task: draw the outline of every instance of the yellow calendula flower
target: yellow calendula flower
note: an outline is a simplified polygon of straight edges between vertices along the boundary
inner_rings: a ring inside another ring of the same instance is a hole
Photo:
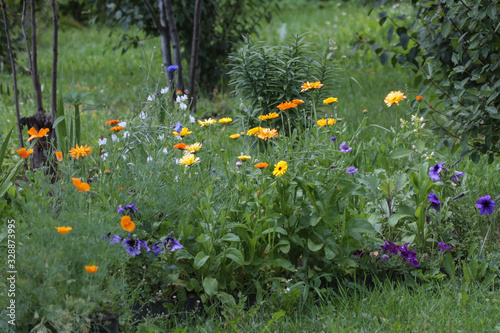
[[[338,98],[336,98],[330,97],[326,99],[322,102],[325,104],[331,104],[335,102],[338,102]]]
[[[189,145],[184,148],[186,152],[193,153],[193,154],[200,150],[202,147],[202,143],[196,142],[195,144]]]
[[[77,143],[75,148],[71,148],[69,152],[70,157],[74,159],[78,159],[81,157],[88,157],[91,152],[92,152],[92,148],[87,146],[88,145],[82,146],[84,145],[80,146]]]
[[[391,91],[386,97],[384,100],[388,107],[395,103],[396,104],[399,106],[399,102],[406,98],[406,97],[403,92],[399,91]]]
[[[194,154],[189,154],[185,155],[181,158],[178,161],[179,164],[184,164],[182,165],[190,166],[200,161],[200,158],[195,156]]]
[[[267,120],[276,118],[280,117],[278,116],[280,115],[275,112],[272,112],[272,113],[265,115],[261,115],[257,118],[260,120]]]
[[[324,85],[319,81],[315,82],[311,82],[311,83],[307,81],[300,87],[302,88],[301,92],[304,92],[311,89],[318,89],[322,87]]]
[[[230,138],[234,140],[235,139],[241,138],[239,137],[242,135],[238,134],[232,134],[234,135],[230,135]]]
[[[226,124],[232,122],[233,120],[232,118],[226,117],[227,118],[223,118],[218,121],[218,122],[222,124]]]
[[[336,124],[336,119],[328,119],[328,125],[330,126]]]
[[[318,126],[323,127],[327,125],[327,120],[323,118],[323,119],[318,120],[317,122]]]
[[[199,123],[201,127],[205,127],[209,125],[211,125],[217,122],[216,120],[209,118],[210,119],[205,119],[205,121],[202,121],[198,120],[198,124]]]
[[[172,133],[176,136],[180,136],[183,137],[187,135],[192,133],[192,131],[189,131],[187,127],[184,127],[181,131],[180,133],[179,133],[175,131]]]
[[[238,156],[238,160],[239,159],[243,161],[245,161],[251,158],[251,156],[247,155],[240,155],[242,156]]]
[[[269,138],[276,138],[280,135],[278,135],[278,131],[275,129],[263,128],[265,129],[263,129],[257,133],[258,138],[263,139],[261,140],[266,140]]]
[[[257,135],[257,133],[263,129],[265,128],[259,127],[255,127],[247,131],[247,135]]]
[[[274,165],[275,167],[274,172],[273,170],[273,175],[277,177],[280,177],[286,173],[288,167],[287,162],[283,161],[279,161],[278,163]]]

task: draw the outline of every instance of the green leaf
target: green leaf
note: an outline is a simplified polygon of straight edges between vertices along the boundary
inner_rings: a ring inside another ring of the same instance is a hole
[[[269,264],[278,266],[293,272],[297,271],[296,270],[296,269],[288,260],[284,259],[275,259],[271,261],[270,260]]]
[[[211,297],[212,297],[217,294],[218,290],[218,281],[214,278],[211,277],[207,277],[203,279],[203,283],[204,291]]]
[[[14,127],[9,131],[0,149],[0,170],[2,169],[3,161],[10,139],[11,135],[13,131]]]
[[[203,252],[204,251],[200,251],[196,256],[194,260],[193,267],[196,269],[200,269],[206,262],[209,258],[210,257]]]
[[[280,227],[276,227],[274,228],[270,228],[262,232],[261,235],[264,235],[270,233],[279,233],[285,235],[287,235],[287,231],[284,229]]]
[[[412,154],[413,152],[412,150],[404,148],[400,148],[395,150],[389,154],[389,158],[394,159],[398,159],[406,157]]]
[[[237,235],[232,233],[227,233],[229,234],[225,234],[221,239],[221,241],[234,242],[240,242],[241,240]]]
[[[450,33],[451,32],[452,24],[450,20],[448,19],[446,19],[442,25],[441,28],[441,33],[443,37],[447,37]]]
[[[417,66],[411,62],[405,62],[402,67],[404,68],[408,68],[412,69],[416,71],[418,70]]]
[[[241,266],[244,266],[244,257],[241,251],[235,248],[228,248],[222,253],[222,257],[224,257],[228,258],[232,260],[236,263]]]
[[[309,250],[313,252],[319,251],[323,246],[324,245],[323,243],[317,244],[316,244],[309,238],[307,243],[308,245]]]
[[[383,66],[387,65],[389,58],[389,56],[387,52],[383,52],[380,56],[380,62]]]
[[[398,213],[391,215],[391,216],[388,220],[388,224],[392,227],[394,227],[398,222],[398,221],[404,217],[413,217],[414,215],[414,213]]]

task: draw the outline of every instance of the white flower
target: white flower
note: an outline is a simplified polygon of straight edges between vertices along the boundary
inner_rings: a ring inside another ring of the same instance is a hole
[[[117,125],[122,127],[125,128],[127,124],[127,123],[128,122],[121,122]]]
[[[174,137],[178,140],[182,140],[182,137],[180,136],[176,136]]]
[[[180,177],[176,176],[174,178],[175,183],[176,182],[178,182],[178,178]]]
[[[179,108],[180,106],[181,110],[186,110],[187,109],[187,105],[183,103],[179,103]]]
[[[126,131],[124,132],[123,133],[123,138],[129,137],[130,135],[131,134],[127,131]]]
[[[118,137],[114,134],[113,135],[112,133],[111,138],[114,143],[115,141],[118,142],[120,141]]]
[[[142,111],[141,112],[139,116],[141,119],[146,119],[147,117],[147,116],[146,112]]]
[[[161,94],[165,94],[168,93],[169,89],[168,87],[164,87],[166,88],[162,88],[160,91]]]
[[[106,161],[106,159],[108,155],[108,153],[104,153],[101,155],[102,157],[103,162],[105,159]]]
[[[195,118],[193,116],[189,115],[189,120],[191,123],[195,123]]]
[[[183,95],[177,96],[176,101],[178,103],[180,103],[187,100],[188,98],[189,97],[185,94]]]
[[[153,161],[153,159],[150,155],[148,158],[147,156],[147,161],[148,163]]]
[[[105,145],[107,142],[107,138],[102,138],[104,139],[99,139],[98,142],[99,146]]]
[[[161,151],[165,154],[168,154],[168,152],[167,148],[165,148]]]
[[[151,101],[155,100],[156,97],[155,94],[151,94],[153,95],[149,95],[147,99],[147,101]]]
[[[158,137],[158,140],[162,140],[166,137],[165,136],[164,134],[160,134]]]

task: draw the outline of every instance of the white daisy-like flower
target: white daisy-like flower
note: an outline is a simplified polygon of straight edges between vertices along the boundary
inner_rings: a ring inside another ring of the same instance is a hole
[[[158,140],[162,140],[166,137],[165,136],[164,134],[160,134],[158,137]]]
[[[190,123],[195,123],[195,118],[193,116],[189,115],[189,119]]]
[[[179,108],[180,106],[181,110],[186,110],[187,109],[187,105],[183,103],[179,103]]]
[[[130,133],[128,131],[124,131],[126,132],[123,132],[123,138],[126,138],[130,136]]]
[[[99,146],[105,145],[107,142],[107,138],[102,138],[104,139],[99,139],[98,142]]]
[[[118,137],[114,134],[112,134],[111,137],[112,141],[115,142],[119,142],[120,141]]]
[[[169,92],[169,88],[167,87],[163,88],[160,90],[161,95],[162,94],[165,94]]]

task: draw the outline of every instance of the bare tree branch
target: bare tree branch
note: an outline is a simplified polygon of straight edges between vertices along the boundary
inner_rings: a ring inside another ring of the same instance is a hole
[[[58,30],[59,26],[58,21],[57,7],[56,0],[51,1],[52,6],[53,22],[53,50],[52,73],[52,115],[54,122],[57,117],[57,74],[58,52]]]
[[[37,55],[37,36],[36,29],[37,31],[36,24],[36,11],[35,0],[30,0],[31,20],[31,42],[33,53],[32,66],[31,71],[32,69],[32,73],[34,87],[35,97],[38,110],[43,110],[42,94],[41,89],[40,81],[38,72]]]
[[[194,19],[193,30],[192,45],[190,65],[189,86],[189,96],[190,106],[192,111],[196,111],[196,95],[195,88],[196,72],[198,61],[198,55],[200,39],[200,28],[201,12],[201,8],[202,0],[196,0],[194,12]]]
[[[185,88],[183,78],[182,65],[182,61],[181,54],[179,37],[176,26],[174,14],[172,6],[171,0],[163,0],[164,4],[164,8],[166,16],[168,26],[174,55],[174,59],[175,63],[178,67],[177,74],[177,90],[185,91]]]

